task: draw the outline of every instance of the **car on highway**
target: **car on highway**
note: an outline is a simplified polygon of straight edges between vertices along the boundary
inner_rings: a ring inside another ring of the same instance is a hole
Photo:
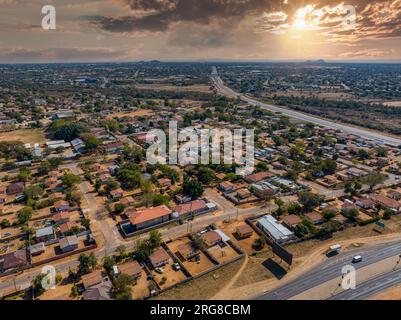
[[[358,263],[362,261],[362,256],[358,255],[356,256],[354,256],[352,260],[352,263]]]

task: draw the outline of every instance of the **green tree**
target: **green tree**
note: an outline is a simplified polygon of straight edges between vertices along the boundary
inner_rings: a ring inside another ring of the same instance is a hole
[[[183,187],[183,193],[189,196],[191,196],[192,199],[196,199],[202,196],[204,191],[204,189],[201,183],[197,180],[193,179],[188,179],[187,176],[184,180]]]
[[[320,195],[312,193],[308,191],[303,191],[298,193],[298,199],[299,201],[302,205],[305,212],[307,212],[311,211],[317,207],[322,203],[323,199]]]
[[[149,239],[149,243],[152,249],[155,249],[161,246],[162,240],[160,232],[157,230],[153,230],[150,232]]]
[[[93,252],[88,255],[86,254],[81,254],[78,259],[79,263],[79,272],[82,274],[86,274],[92,271],[97,265],[97,259],[94,253]]]
[[[17,212],[17,217],[19,224],[23,224],[29,221],[32,217],[34,212],[32,208],[30,207],[25,207],[21,209]]]
[[[78,176],[75,175],[71,173],[65,173],[61,180],[66,187],[70,188],[77,184],[81,183],[82,179]]]

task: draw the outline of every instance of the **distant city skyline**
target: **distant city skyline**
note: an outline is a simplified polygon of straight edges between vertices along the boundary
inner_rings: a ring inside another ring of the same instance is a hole
[[[0,63],[107,62],[132,62],[144,60],[179,61],[298,61],[322,59],[329,61],[367,62],[371,61],[386,62],[401,62],[401,0],[375,1],[359,0],[340,1],[298,0],[109,0],[80,1],[76,0],[49,0],[45,1],[0,0]],[[57,15],[57,30],[42,30],[41,23],[43,16],[40,9],[47,4],[55,6]],[[350,7],[355,9],[355,25],[345,23],[352,17]]]

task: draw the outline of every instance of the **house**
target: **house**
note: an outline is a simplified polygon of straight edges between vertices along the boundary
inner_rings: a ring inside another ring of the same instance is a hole
[[[134,212],[130,211],[127,215],[130,222],[133,227],[137,230],[139,230],[154,226],[162,223],[170,221],[172,211],[165,205],[160,205],[162,206],[146,208],[141,210],[134,211]]]
[[[284,226],[279,223],[273,216],[269,215],[265,215],[257,220],[257,226],[260,230],[264,232],[269,239],[278,243],[284,243],[289,241],[295,239],[294,234]]]
[[[112,178],[110,174],[106,173],[107,174],[101,174],[99,177],[100,182],[103,184],[107,184],[110,180]]]
[[[288,227],[288,228],[293,229],[299,224],[303,222],[302,221],[300,217],[294,214],[291,214],[284,216],[282,219],[283,224]]]
[[[154,268],[161,267],[171,262],[171,258],[167,252],[161,247],[160,247],[152,253],[149,258],[151,264]]]
[[[135,260],[127,262],[126,262],[118,266],[120,273],[129,275],[136,279],[140,277],[141,277],[142,272],[142,268],[139,263]]]
[[[247,189],[244,188],[237,191],[237,197],[240,199],[246,199],[250,197],[251,196],[251,192]]]
[[[234,185],[230,182],[226,181],[222,181],[224,182],[221,182],[218,186],[219,189],[224,192],[232,191],[234,189]]]
[[[264,171],[265,172],[260,172],[253,174],[245,176],[244,179],[247,182],[251,184],[253,183],[257,183],[264,180],[269,178],[274,177],[274,174],[270,172]]]
[[[375,207],[375,203],[372,199],[368,198],[360,198],[355,201],[355,203],[356,205],[364,209],[373,209]]]
[[[60,224],[58,230],[61,234],[65,234],[71,231],[71,226],[69,222],[65,222],[65,223]]]
[[[305,215],[314,225],[318,225],[324,223],[325,221],[324,217],[320,214],[316,212],[308,212],[310,213],[306,213]]]
[[[208,212],[209,211],[209,207],[208,207],[206,202],[203,200],[198,199],[198,200],[191,201],[183,204],[178,205],[172,209],[173,211],[173,216],[175,212],[177,215],[178,213],[178,217],[182,219],[186,219],[191,218],[192,215],[196,215]]]
[[[63,199],[64,196],[63,193],[59,192],[54,192],[56,193],[51,193],[48,198],[54,200],[59,200]]]
[[[44,242],[40,242],[29,246],[30,255],[35,256],[42,254],[46,249],[45,243]]]
[[[73,236],[69,236],[59,239],[59,241],[60,249],[62,253],[70,252],[76,250],[78,247],[78,239],[76,235],[71,235]]]
[[[108,167],[109,173],[113,176],[115,175],[117,171],[120,167],[117,165],[113,165]]]
[[[115,153],[120,151],[124,146],[125,145],[121,142],[115,141],[117,142],[112,142],[104,144],[103,146],[104,150],[108,153]]]
[[[103,277],[101,270],[97,270],[89,274],[82,276],[82,283],[85,290],[83,294],[83,300],[112,300],[112,283],[108,277]]]
[[[12,183],[7,187],[6,192],[8,195],[12,195],[22,193],[24,190],[24,184],[21,182],[14,182],[16,183]]]
[[[81,139],[77,138],[73,140],[72,139],[71,144],[75,152],[79,154],[85,151],[85,142]]]
[[[56,239],[56,236],[54,230],[52,226],[48,226],[48,227],[41,228],[37,230],[36,231],[35,236],[36,242],[44,242],[51,241]]]
[[[237,236],[241,239],[243,239],[251,237],[253,233],[253,229],[247,224],[242,224],[236,228],[236,232]]]
[[[213,246],[221,242],[222,240],[221,236],[216,231],[212,230],[212,231],[207,232],[201,236],[203,242],[208,248]]]
[[[200,252],[193,242],[189,242],[181,244],[177,248],[178,252],[185,260],[189,260],[193,258],[198,255],[199,255]]]
[[[120,200],[120,203],[125,206],[130,206],[134,204],[135,202],[134,198],[131,196],[127,196],[129,197],[126,197]]]
[[[53,220],[56,224],[60,225],[64,223],[69,222],[70,219],[69,218],[68,214],[65,212],[57,212],[57,213],[53,215]]]
[[[398,213],[400,211],[401,207],[401,203],[395,200],[379,194],[375,194],[371,196],[371,198],[375,203],[379,204],[386,209],[388,209],[390,210]]]
[[[82,275],[81,279],[82,281],[82,283],[85,289],[88,289],[92,287],[102,283],[103,281],[102,271],[100,270],[96,270],[88,274]]]
[[[19,268],[24,266],[27,265],[28,261],[28,257],[26,249],[21,249],[16,251],[2,255],[0,257],[0,270],[4,272],[5,271],[12,269]]]
[[[347,212],[352,210],[359,211],[359,209],[357,205],[353,203],[347,202],[346,202],[342,205],[341,210],[343,213],[347,213]]]
[[[192,200],[190,196],[184,195],[179,195],[181,194],[177,195],[176,194],[175,198],[179,204],[187,203],[188,202]]]
[[[53,211],[58,212],[64,211],[68,211],[70,209],[69,202],[64,200],[60,200],[56,202],[53,207]]]
[[[172,181],[168,178],[160,178],[162,179],[158,179],[158,184],[162,187],[167,187],[172,185]]]
[[[388,197],[397,201],[401,200],[401,193],[397,191],[393,190],[391,190],[387,192],[387,195]]]
[[[110,191],[110,198],[114,200],[119,199],[123,197],[123,190],[120,188]]]

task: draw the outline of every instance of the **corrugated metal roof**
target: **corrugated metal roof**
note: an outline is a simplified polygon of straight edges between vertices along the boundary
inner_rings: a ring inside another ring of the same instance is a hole
[[[293,235],[293,233],[285,227],[278,222],[274,217],[270,215],[266,215],[257,220],[257,222],[265,228],[275,240],[283,240],[287,239]]]

